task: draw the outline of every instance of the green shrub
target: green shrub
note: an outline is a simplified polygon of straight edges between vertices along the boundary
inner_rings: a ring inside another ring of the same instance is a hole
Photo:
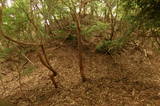
[[[67,39],[66,40],[72,41],[77,39],[76,36],[77,35],[70,35],[72,34],[68,35]]]
[[[98,52],[107,53],[105,52],[110,53],[111,53],[111,54],[119,52],[125,45],[127,41],[127,38],[126,37],[122,37],[114,40],[104,40],[99,43],[96,47],[96,51]]]
[[[84,26],[84,28],[82,28],[82,34],[88,37],[95,35],[92,33],[97,33],[98,32],[99,33],[105,31],[109,26],[109,25],[100,21],[96,21],[93,25],[88,26]]]

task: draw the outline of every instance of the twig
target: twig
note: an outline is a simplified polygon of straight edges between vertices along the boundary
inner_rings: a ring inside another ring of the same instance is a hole
[[[34,66],[36,66],[28,57],[23,54],[21,55],[23,56]]]

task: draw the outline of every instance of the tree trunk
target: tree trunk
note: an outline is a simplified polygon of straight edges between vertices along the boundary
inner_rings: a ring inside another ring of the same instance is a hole
[[[82,38],[80,25],[80,21],[79,17],[75,12],[74,16],[75,14],[75,18],[77,29],[76,28],[77,32],[78,46],[78,53],[79,63],[79,67],[82,80],[83,83],[86,79],[84,73],[83,59],[82,50]]]

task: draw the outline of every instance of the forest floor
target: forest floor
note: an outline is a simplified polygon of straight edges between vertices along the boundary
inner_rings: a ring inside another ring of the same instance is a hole
[[[61,48],[55,50],[53,46],[47,49],[47,53],[53,67],[58,72],[58,76],[56,78],[59,87],[56,90],[50,81],[49,76],[50,72],[46,68],[42,66],[35,54],[31,54],[29,58],[38,68],[28,76],[22,76],[21,81],[21,91],[19,86],[18,73],[13,71],[3,75],[3,77],[0,84],[4,86],[0,86],[0,99],[4,99],[18,106],[160,106],[160,55],[153,53],[146,55],[145,56],[145,52],[142,52],[133,47],[130,48],[119,55],[114,55],[112,56],[98,53],[86,47],[84,49],[84,58],[85,74],[88,80],[82,84],[79,72],[77,56],[78,54],[76,47],[70,46],[74,44],[65,43]]]

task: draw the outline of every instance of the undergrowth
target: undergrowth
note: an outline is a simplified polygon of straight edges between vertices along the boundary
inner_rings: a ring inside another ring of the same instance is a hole
[[[105,40],[101,41],[98,45],[97,43],[96,50],[97,52],[106,53],[106,52],[112,54],[117,53],[123,49],[123,48],[126,44],[128,40],[127,37],[120,37],[122,38],[118,38],[114,40]]]

